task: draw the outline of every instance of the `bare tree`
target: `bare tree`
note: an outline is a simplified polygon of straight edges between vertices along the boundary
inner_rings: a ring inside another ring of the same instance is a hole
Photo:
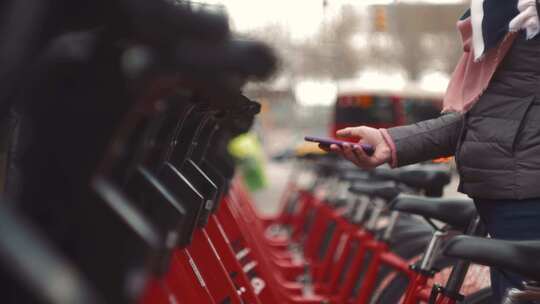
[[[384,37],[392,41],[381,46],[372,42],[370,53],[374,61],[384,63],[388,65],[400,65],[407,73],[410,80],[417,80],[425,69],[438,69],[450,73],[457,61],[462,51],[460,42],[455,27],[458,18],[465,9],[465,5],[455,5],[401,4],[391,5],[373,5],[370,10],[370,18],[381,17],[376,15],[375,11],[384,11],[386,22],[386,31],[382,33],[374,31],[371,32],[371,38]],[[377,20],[373,22],[382,22]]]
[[[411,80],[417,80],[425,69],[435,69],[451,73],[462,51],[462,47],[455,26],[458,17],[465,10],[465,5],[396,4],[383,6],[370,6],[371,14],[367,17],[373,19],[373,10],[382,8],[385,12],[384,29],[376,31],[362,28],[362,14],[351,6],[344,6],[332,19],[322,23],[318,32],[311,39],[304,41],[294,41],[287,30],[281,25],[271,24],[247,34],[251,37],[255,37],[273,45],[282,59],[282,74],[291,78],[304,77],[341,79],[353,77],[365,67],[374,67],[379,69],[401,67],[405,70]],[[360,33],[364,33],[367,40],[364,48],[358,48],[353,43],[353,39]]]
[[[334,79],[347,78],[353,77],[361,69],[362,64],[366,62],[366,54],[364,54],[358,49],[354,47],[352,41],[361,29],[360,17],[357,11],[350,4],[342,7],[340,13],[332,20],[327,24],[322,27],[314,41],[316,45],[322,52],[321,56],[327,65],[328,72]],[[318,65],[317,61],[311,64]]]
[[[404,49],[402,56],[402,63],[408,72],[411,79],[417,79],[420,71],[428,67],[437,67],[441,70],[447,72],[452,71],[462,51],[461,44],[456,31],[456,23],[459,16],[465,11],[466,5],[406,5],[404,4],[395,6],[395,10],[396,25],[393,29],[401,44]]]

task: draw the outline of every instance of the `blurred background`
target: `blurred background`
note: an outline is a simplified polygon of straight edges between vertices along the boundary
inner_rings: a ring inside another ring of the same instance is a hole
[[[440,112],[441,100],[452,72],[462,51],[461,42],[456,29],[456,22],[467,7],[469,1],[445,0],[417,1],[328,0],[208,0],[203,2],[220,6],[230,14],[234,30],[247,38],[255,38],[265,41],[274,47],[281,58],[279,73],[270,81],[248,87],[245,93],[264,105],[254,133],[237,144],[245,150],[254,140],[261,144],[260,152],[254,152],[261,164],[244,172],[257,180],[252,185],[257,201],[264,211],[272,212],[278,199],[290,168],[290,164],[274,162],[272,157],[294,149],[306,135],[333,136],[336,129],[352,125],[366,124],[377,127],[386,127],[419,121],[437,116]],[[448,187],[446,195],[456,195],[456,180]]]

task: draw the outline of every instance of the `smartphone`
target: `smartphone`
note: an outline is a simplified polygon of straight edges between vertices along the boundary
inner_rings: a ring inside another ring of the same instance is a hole
[[[344,143],[348,143],[355,146],[360,146],[363,150],[368,156],[372,156],[374,154],[375,150],[373,146],[368,144],[355,144],[350,142],[338,140],[327,138],[316,137],[310,136],[306,136],[304,139],[305,141],[319,143],[320,145],[327,146],[329,147],[330,145],[335,144],[340,146],[344,144]]]

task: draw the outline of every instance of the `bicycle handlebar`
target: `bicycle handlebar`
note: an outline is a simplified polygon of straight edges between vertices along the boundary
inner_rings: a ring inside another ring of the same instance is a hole
[[[254,41],[232,40],[228,40],[215,44],[211,44],[191,41],[178,44],[170,62],[161,62],[162,66],[170,68],[179,69],[183,72],[187,72],[191,76],[207,78],[222,74],[236,75],[247,78],[266,79],[275,71],[277,64],[277,59],[273,51],[266,45],[262,43]]]
[[[154,45],[173,45],[182,39],[195,38],[199,40],[218,41],[226,38],[231,34],[226,14],[215,13],[208,10],[195,10],[187,5],[177,5],[161,0],[141,0],[93,1],[89,3],[81,1],[47,1],[13,0],[5,3],[0,7],[0,36],[2,40],[0,47],[0,114],[10,107],[10,96],[21,81],[24,74],[24,66],[47,45],[50,40],[68,31],[94,28],[100,26],[105,26],[114,32],[121,33],[127,29],[130,38]]]
[[[161,0],[119,0],[120,12],[126,20],[119,18],[120,23],[126,21],[129,28],[135,31],[137,38],[152,42],[159,45],[166,44],[173,44],[183,38],[192,38],[209,41],[222,40],[228,37],[230,33],[228,18],[226,14],[213,12],[209,10],[194,10],[189,5],[175,4]]]

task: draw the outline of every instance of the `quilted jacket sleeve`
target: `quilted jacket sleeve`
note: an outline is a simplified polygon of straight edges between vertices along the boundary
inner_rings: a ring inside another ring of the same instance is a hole
[[[387,130],[395,145],[398,167],[428,160],[436,158],[450,156],[454,155],[463,125],[463,118],[462,114],[450,113],[437,118],[420,122],[415,124],[404,126],[391,128]]]

